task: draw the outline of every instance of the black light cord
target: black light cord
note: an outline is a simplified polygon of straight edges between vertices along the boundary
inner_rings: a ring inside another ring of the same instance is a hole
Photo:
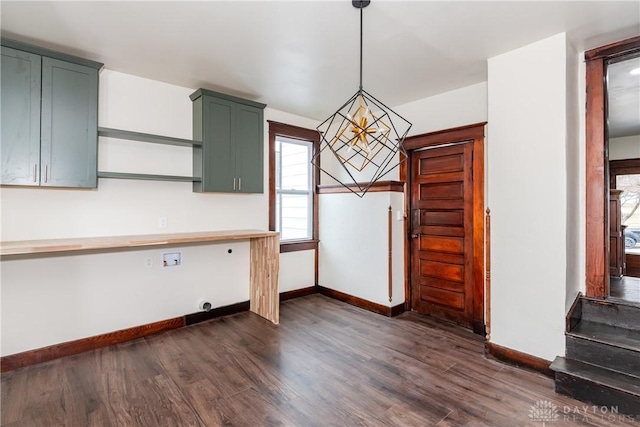
[[[361,7],[360,10],[360,83],[359,88],[361,92],[363,89],[363,34],[363,11],[364,7]]]

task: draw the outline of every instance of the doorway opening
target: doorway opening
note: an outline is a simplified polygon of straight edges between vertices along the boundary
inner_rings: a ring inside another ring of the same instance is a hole
[[[635,210],[636,195],[636,179],[640,173],[640,145],[640,36],[585,52],[587,100],[586,123],[586,183],[587,187],[586,210],[586,296],[600,299],[617,298],[640,304],[640,279],[633,276],[640,272],[640,248],[636,248],[636,236],[640,241],[640,233],[636,234]]]

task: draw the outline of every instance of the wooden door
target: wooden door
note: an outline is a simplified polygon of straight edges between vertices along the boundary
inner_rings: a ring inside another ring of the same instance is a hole
[[[473,327],[474,284],[473,269],[473,185],[472,178],[473,142],[411,152],[411,238],[412,308],[418,312],[451,320],[468,327]]]
[[[624,229],[622,225],[621,206],[620,196],[623,191],[615,189],[610,189],[609,208],[609,218],[610,258],[609,273],[611,276],[620,277],[623,275],[624,264],[625,258]]]

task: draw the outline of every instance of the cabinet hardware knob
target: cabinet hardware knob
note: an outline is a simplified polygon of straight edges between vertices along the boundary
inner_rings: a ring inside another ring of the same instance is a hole
[[[411,234],[411,238],[418,238],[419,236],[419,234]]]

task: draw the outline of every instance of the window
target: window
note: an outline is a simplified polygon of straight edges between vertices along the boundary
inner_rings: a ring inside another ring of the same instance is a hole
[[[276,225],[275,230],[281,233],[280,241],[301,240],[308,240],[313,238],[313,203],[311,163],[313,143],[309,141],[297,140],[281,136],[276,136]]]
[[[270,197],[270,215],[269,222],[270,230],[280,231],[281,247],[281,252],[313,249],[317,248],[318,233],[317,226],[317,200],[316,185],[318,178],[318,171],[310,162],[319,145],[319,133],[315,130],[302,128],[290,125],[269,121],[270,169],[269,193]]]
[[[625,252],[628,254],[640,255],[640,159],[630,159],[628,160],[614,160],[609,162],[610,168],[610,186],[619,190],[623,190],[620,196],[621,204],[621,215],[622,225],[626,225],[625,234]]]

